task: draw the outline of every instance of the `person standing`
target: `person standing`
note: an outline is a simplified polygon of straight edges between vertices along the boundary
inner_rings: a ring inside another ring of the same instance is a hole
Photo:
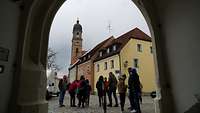
[[[87,84],[85,80],[85,77],[82,75],[80,78],[80,85],[78,89],[79,89],[78,93],[79,91],[79,97],[78,95],[79,99],[79,103],[78,106],[79,108],[82,104],[83,109],[85,106],[84,107],[85,102],[87,93]]]
[[[125,83],[126,75],[123,75],[119,77],[118,91],[120,96],[120,102],[121,110],[123,113],[124,109],[125,100],[127,88],[128,87]]]
[[[96,84],[97,92],[98,92],[99,104],[100,108],[102,106],[103,98],[103,93],[104,87],[103,89],[104,85],[103,76],[100,76]]]
[[[63,103],[65,94],[68,86],[67,77],[65,74],[63,77],[64,78],[60,80],[58,86],[60,91],[59,100],[59,105],[60,107],[64,107],[65,105]]]
[[[109,79],[108,92],[109,102],[108,107],[112,107],[112,93],[115,99],[115,106],[113,107],[118,107],[118,101],[116,93],[117,85],[118,82],[116,77],[115,76],[111,71],[109,74]]]
[[[70,95],[70,106],[72,107],[76,107],[75,102],[75,98],[77,86],[77,80],[75,80],[70,84],[69,89],[68,91]]]
[[[107,77],[105,77],[104,80],[104,85],[105,95],[109,93],[108,92],[109,83],[107,79]]]
[[[129,96],[131,107],[131,113],[141,113],[139,100],[141,92],[141,89],[139,77],[137,73],[136,69],[132,68],[128,68],[129,75],[128,84],[129,92]]]
[[[86,105],[89,106],[90,98],[90,94],[92,89],[88,79],[86,79],[86,93],[87,91],[86,98]]]

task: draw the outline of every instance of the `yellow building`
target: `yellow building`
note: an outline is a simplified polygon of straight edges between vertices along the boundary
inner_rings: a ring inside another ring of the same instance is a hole
[[[101,49],[98,56],[94,62],[94,82],[96,83],[100,75],[104,75],[102,76],[107,77],[109,72],[113,72],[116,76],[117,77],[120,73],[122,74],[126,74],[128,79],[128,67],[132,67],[136,68],[140,77],[140,80],[143,86],[143,92],[148,93],[155,90],[155,69],[153,58],[153,54],[151,38],[143,32],[137,28],[134,29],[122,35],[114,40],[106,47]]]
[[[100,61],[96,60],[94,63],[94,83],[97,83],[99,76],[107,77],[108,79],[109,72],[112,72],[116,74],[118,73],[116,72],[120,70],[120,64],[119,55],[117,55],[119,54],[115,55],[99,60]],[[95,88],[94,90],[96,91],[97,89]]]

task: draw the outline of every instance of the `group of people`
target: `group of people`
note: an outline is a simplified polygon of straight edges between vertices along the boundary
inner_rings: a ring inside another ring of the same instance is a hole
[[[142,90],[142,86],[137,72],[136,69],[132,68],[128,68],[129,75],[128,82],[128,86],[125,81],[127,77],[126,76],[125,74],[119,76],[118,81],[115,75],[111,72],[109,74],[108,80],[106,77],[100,76],[96,84],[97,91],[99,100],[99,106],[101,107],[106,100],[106,96],[108,96],[109,102],[108,107],[112,107],[113,106],[112,101],[112,95],[115,99],[115,103],[114,107],[118,107],[119,106],[116,92],[118,88],[121,110],[123,113],[126,98],[127,88],[128,90],[128,95],[130,103],[130,109],[131,113],[141,113],[140,106],[140,102],[142,102],[141,94]],[[80,77],[80,80],[76,80],[71,83],[68,83],[67,78],[65,75],[61,81],[60,79],[59,86],[60,92],[59,103],[60,107],[64,106],[63,104],[63,100],[67,89],[70,95],[70,103],[71,107],[76,107],[75,101],[77,96],[78,100],[78,107],[84,107],[85,105],[89,106],[91,87],[90,83],[89,85],[89,80],[87,79],[83,76]]]
[[[84,76],[82,76],[81,75],[80,80],[76,80],[71,83],[68,83],[67,79],[66,78],[68,77],[64,76],[63,75],[63,79],[61,79],[58,86],[59,86],[60,92],[59,103],[60,107],[63,107],[64,106],[63,102],[66,90],[68,90],[68,91],[70,95],[70,106],[73,107],[77,107],[76,104],[76,96],[78,99],[78,107],[83,107],[84,109],[85,105],[89,106],[90,95],[91,89],[91,84],[90,86],[89,81],[87,78],[86,80]]]
[[[106,95],[108,96],[109,102],[108,107],[112,107],[112,95],[113,95],[115,100],[115,104],[114,107],[118,107],[118,101],[116,93],[116,92],[118,88],[118,94],[119,92],[121,110],[123,113],[124,109],[125,101],[127,90],[128,89],[129,98],[130,104],[130,111],[133,113],[141,113],[140,106],[140,102],[142,102],[141,94],[142,90],[142,86],[137,72],[136,69],[132,68],[128,68],[129,75],[128,82],[128,86],[125,82],[126,78],[127,78],[125,74],[119,76],[118,80],[112,72],[109,73],[109,76],[108,81],[106,77],[100,76],[96,84],[99,100],[99,106],[102,106],[102,104],[105,100],[103,98],[104,95],[106,99]]]

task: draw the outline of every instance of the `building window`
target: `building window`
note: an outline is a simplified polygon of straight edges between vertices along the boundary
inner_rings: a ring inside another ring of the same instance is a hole
[[[116,45],[113,45],[113,51],[116,51]]]
[[[78,55],[78,51],[79,51],[77,47],[76,49],[76,57]]]
[[[111,69],[115,68],[114,67],[114,60],[111,60],[110,64],[111,62],[110,66],[111,64]]]
[[[110,53],[110,49],[108,47],[107,49],[107,53]]]
[[[105,62],[104,65],[104,70],[107,70],[107,62]]]
[[[142,52],[142,45],[141,44],[137,44],[137,50],[138,52]]]
[[[151,45],[150,48],[150,53],[153,53],[153,49]]]
[[[102,55],[102,51],[100,51],[100,53],[99,54],[101,58]]]
[[[100,67],[98,63],[96,67],[97,67],[97,72],[99,72]]]
[[[77,35],[79,35],[79,32],[77,32]]]
[[[139,68],[139,61],[136,57],[136,59],[134,59],[134,66],[135,68]]]

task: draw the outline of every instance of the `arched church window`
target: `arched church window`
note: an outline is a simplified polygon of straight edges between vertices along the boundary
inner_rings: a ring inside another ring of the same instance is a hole
[[[78,48],[76,48],[76,55],[78,55]]]

